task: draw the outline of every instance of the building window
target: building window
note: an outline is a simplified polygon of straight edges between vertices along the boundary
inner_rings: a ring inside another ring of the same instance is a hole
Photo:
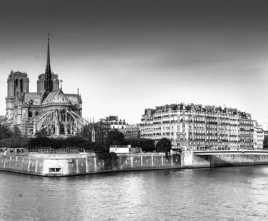
[[[20,79],[20,91],[23,92],[23,79]]]
[[[61,168],[49,168],[49,172],[60,172],[61,170]]]

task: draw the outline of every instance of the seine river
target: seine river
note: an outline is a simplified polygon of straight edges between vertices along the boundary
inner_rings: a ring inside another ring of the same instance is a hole
[[[106,174],[81,177],[57,178],[45,178],[0,172],[0,220],[65,220],[180,220],[268,220],[268,167],[254,167],[225,168],[166,171],[139,172]]]

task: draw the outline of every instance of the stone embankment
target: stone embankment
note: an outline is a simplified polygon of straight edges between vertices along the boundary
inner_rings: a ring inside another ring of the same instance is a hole
[[[235,166],[245,166],[264,165],[268,165],[268,151],[264,150],[238,150],[236,151],[194,151],[196,152],[190,151],[186,151],[182,152],[181,157],[181,168],[205,168],[212,167]]]
[[[235,166],[268,165],[268,151],[222,151],[200,152],[184,151],[184,152],[166,157],[164,153],[150,153],[128,154],[121,154],[108,158],[104,158],[93,153],[80,153],[58,154],[35,153],[15,154],[0,154],[0,170],[43,176],[65,176],[82,175],[98,173],[128,171],[151,170],[176,169],[193,168],[205,168],[227,166]]]
[[[18,154],[0,155],[0,170],[29,174],[45,176],[62,176],[83,175],[87,174],[108,172],[131,171],[143,170],[166,169],[175,169],[181,167],[180,155],[174,155],[167,157],[162,153],[153,153],[131,154],[123,154],[119,155],[115,158],[102,159],[97,155],[93,153],[62,154],[61,154],[30,153],[26,154]]]

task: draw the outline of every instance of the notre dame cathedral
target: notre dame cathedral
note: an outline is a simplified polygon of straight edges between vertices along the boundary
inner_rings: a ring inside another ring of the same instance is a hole
[[[6,113],[7,122],[9,126],[19,128],[22,135],[29,137],[35,136],[39,132],[44,132],[48,136],[69,136],[76,135],[81,129],[84,123],[82,116],[82,102],[80,94],[64,94],[59,84],[58,75],[52,72],[50,62],[50,45],[48,37],[47,56],[47,61],[45,71],[45,73],[39,75],[37,82],[37,92],[29,92],[29,79],[26,73],[11,71],[7,81]]]

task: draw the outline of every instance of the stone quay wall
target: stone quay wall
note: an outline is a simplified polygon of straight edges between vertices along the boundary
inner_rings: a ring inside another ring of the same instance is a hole
[[[264,165],[268,165],[268,151],[222,151],[214,152],[212,151],[208,153],[201,153],[189,151],[186,151],[182,153],[182,160],[181,162],[182,168],[204,168],[213,167],[236,166],[243,166]]]
[[[102,159],[97,155],[88,153],[72,154],[55,154],[29,153],[31,154],[17,155],[0,155],[0,170],[36,175],[47,176],[63,176],[82,175],[94,173],[114,172],[125,171],[151,170],[162,169],[176,169],[181,167],[180,155],[174,155],[166,157],[164,153],[153,153],[131,154],[119,154],[116,158]]]
[[[93,153],[79,153],[57,154],[34,153],[18,154],[0,154],[0,170],[43,176],[70,176],[109,172],[131,171],[154,170],[173,169],[196,168],[204,168],[228,166],[240,166],[263,165],[268,165],[268,151],[235,151],[199,153],[190,151],[185,151],[180,154],[172,155],[167,157],[162,153],[151,153],[129,154],[120,154],[115,157],[103,159],[102,157]]]
[[[243,166],[262,165],[268,165],[268,153],[244,153],[236,154],[232,153],[234,154],[220,154],[214,155],[210,157],[210,167],[214,167],[233,166]]]
[[[1,153],[0,158],[0,170],[14,172],[29,174],[38,175],[42,175],[43,173],[43,167],[44,159],[40,158],[36,158],[28,155],[17,155],[13,154],[7,155],[2,155]]]

